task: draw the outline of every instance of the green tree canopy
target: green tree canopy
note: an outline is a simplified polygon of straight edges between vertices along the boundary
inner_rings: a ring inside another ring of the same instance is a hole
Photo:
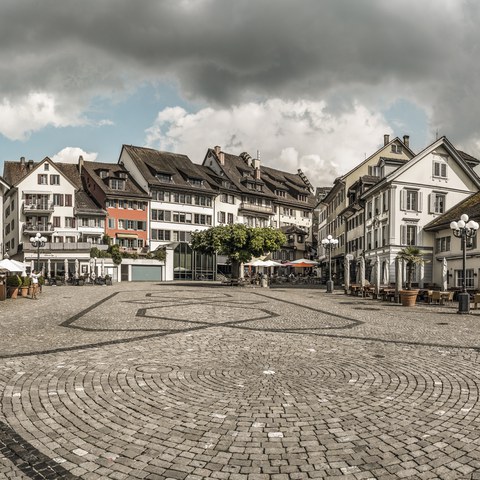
[[[243,224],[232,224],[230,225],[212,227],[206,230],[193,233],[191,243],[193,249],[205,254],[218,254],[227,256],[232,265],[232,273],[234,277],[238,277],[240,263],[244,263],[250,261],[252,257],[257,257],[275,251],[279,250],[282,245],[286,243],[286,236],[280,231],[269,227],[265,228],[257,228],[249,227]]]

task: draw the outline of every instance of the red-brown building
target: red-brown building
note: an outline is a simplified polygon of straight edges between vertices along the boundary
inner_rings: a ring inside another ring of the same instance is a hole
[[[148,252],[148,203],[150,199],[149,195],[139,186],[122,165],[118,164],[94,162],[84,162],[82,169],[82,175],[86,189],[99,205],[107,211],[107,219],[104,233],[110,237],[112,242],[120,246],[121,250],[133,253]]]

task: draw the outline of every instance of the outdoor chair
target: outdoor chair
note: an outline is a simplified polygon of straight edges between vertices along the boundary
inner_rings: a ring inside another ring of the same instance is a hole
[[[473,301],[474,301],[474,309],[477,309],[478,307],[478,303],[480,303],[480,293],[475,293]]]
[[[440,291],[435,291],[432,291],[431,299],[431,303],[435,303],[440,304],[442,301],[442,296]]]

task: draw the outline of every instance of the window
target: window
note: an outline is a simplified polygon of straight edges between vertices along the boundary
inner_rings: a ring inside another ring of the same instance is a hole
[[[211,225],[211,221],[212,217],[209,215],[199,214],[195,214],[194,217],[194,222],[195,224],[206,225]]]
[[[46,174],[38,174],[38,184],[41,185],[47,185],[48,183],[48,175]]]
[[[118,222],[118,229],[123,230],[124,228],[124,221],[123,219],[119,219]]]
[[[99,177],[103,179],[107,177],[108,173],[106,170],[100,170],[99,173]]]
[[[472,269],[466,269],[465,283],[465,287],[468,288],[474,288],[474,270]],[[462,287],[463,285],[463,271],[461,270],[455,270],[456,286],[457,287]]]
[[[401,192],[401,210],[411,211],[415,211],[420,212],[422,209],[422,194],[418,190],[408,189],[403,189]]]
[[[449,236],[445,236],[447,237],[441,237],[436,239],[436,252],[438,253],[448,251],[450,251],[451,237]]]
[[[51,166],[47,163],[45,163],[44,166],[44,171],[49,171],[49,166]]]
[[[152,240],[165,241],[171,241],[171,231],[168,230],[152,229]]]
[[[72,206],[72,195],[70,194],[65,194],[65,206]]]
[[[190,178],[189,181],[189,183],[193,186],[198,187],[202,187],[203,185],[203,180],[199,179]]]
[[[445,209],[446,199],[446,195],[442,193],[432,193],[430,196],[430,213],[436,213],[440,214],[445,212],[446,208]]]
[[[59,228],[61,227],[61,223],[60,218],[59,216],[53,216],[52,221],[53,219],[53,227],[55,228]]]
[[[226,223],[226,214],[227,213],[219,211],[221,212],[218,212],[218,222],[223,224]]]
[[[65,227],[68,228],[75,228],[75,218],[71,217],[65,217]]]
[[[116,190],[124,190],[124,186],[125,182],[123,179],[116,179],[112,178],[111,180],[110,178],[110,188]]]
[[[185,231],[173,231],[173,241],[180,242],[190,242],[191,240],[191,232]]]
[[[389,208],[388,201],[388,192],[383,192],[382,196],[383,212],[387,212]]]
[[[275,193],[278,197],[286,197],[286,191],[282,190],[276,190]]]
[[[151,219],[154,221],[166,221],[170,222],[171,220],[171,213],[173,212],[163,210],[153,209],[151,211]]]
[[[434,161],[433,164],[433,176],[436,177],[443,178],[447,178],[447,164],[443,162],[438,161]]]
[[[372,203],[370,200],[367,204],[367,218],[372,218]]]
[[[158,173],[157,172],[156,177],[160,182],[167,183],[171,183],[172,181],[172,175],[168,174]]]
[[[404,245],[417,245],[417,226],[415,225],[402,225],[401,227],[402,233],[401,231],[402,235],[401,243]]]
[[[382,240],[382,246],[385,246],[387,243],[387,227],[388,226],[384,225],[381,230]]]
[[[50,177],[50,184],[53,185],[60,185],[60,175],[55,174],[51,174]]]
[[[233,224],[234,222],[234,217],[233,213],[228,213],[227,218],[227,223],[229,224]]]
[[[63,194],[53,194],[53,205],[56,206],[63,206],[64,204],[64,198]]]
[[[289,216],[293,217],[294,215],[294,210],[290,208],[284,207],[283,210],[283,215]]]
[[[394,153],[400,154],[404,151],[403,150],[402,146],[397,145],[393,144],[391,147],[391,152]]]
[[[111,229],[115,229],[115,218],[108,218],[108,228]]]

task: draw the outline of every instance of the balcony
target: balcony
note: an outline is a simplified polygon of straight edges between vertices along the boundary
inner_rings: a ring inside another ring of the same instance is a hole
[[[22,213],[26,214],[29,213],[52,213],[54,210],[54,206],[52,202],[40,202],[28,203],[24,202],[22,205]]]
[[[270,206],[258,205],[245,202],[242,202],[239,206],[239,211],[243,210],[246,211],[271,215],[273,214],[273,207],[271,204]]]
[[[96,244],[89,242],[47,242],[44,247],[41,248],[42,252],[49,251],[80,251],[78,250],[89,251],[93,246],[100,250],[107,250],[109,246],[101,244]],[[34,247],[28,242],[24,242],[24,251],[36,251],[36,247]]]
[[[37,222],[26,222],[23,226],[22,232],[26,234],[31,233],[38,233],[36,232],[45,233],[50,233],[54,231],[54,227],[53,227],[52,223]]]

